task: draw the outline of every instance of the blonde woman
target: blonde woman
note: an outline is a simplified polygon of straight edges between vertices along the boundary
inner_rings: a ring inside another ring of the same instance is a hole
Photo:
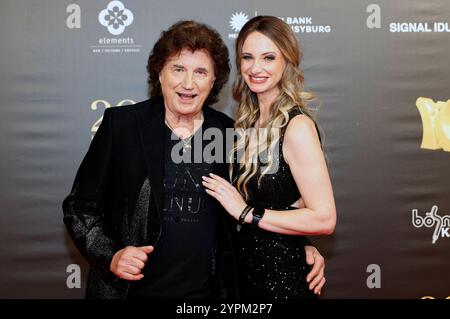
[[[236,44],[236,63],[238,74],[233,89],[233,96],[239,104],[235,126],[239,136],[232,153],[233,163],[230,167],[231,184],[226,180],[213,174],[203,178],[207,193],[217,199],[237,222],[236,241],[236,252],[241,296],[249,298],[283,299],[314,298],[314,293],[308,289],[307,276],[309,268],[305,260],[304,245],[308,244],[304,236],[317,235],[328,235],[334,232],[336,221],[336,212],[332,188],[318,130],[314,120],[308,111],[307,102],[315,97],[303,89],[304,77],[299,68],[302,54],[295,35],[287,24],[273,16],[259,16],[250,20],[240,31]],[[318,289],[326,282],[323,276]]]

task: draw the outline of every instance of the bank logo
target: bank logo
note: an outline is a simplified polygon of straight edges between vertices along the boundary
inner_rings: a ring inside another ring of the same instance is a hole
[[[134,100],[130,99],[124,99],[120,101],[116,104],[112,104],[108,101],[103,99],[96,99],[98,100],[94,100],[91,104],[90,107],[92,111],[97,111],[100,107],[101,109],[101,114],[103,114],[105,109],[112,107],[115,105],[118,107],[126,105],[131,105],[136,103]],[[91,138],[93,138],[103,120],[103,115],[99,115],[101,116],[95,121],[91,127]]]
[[[240,31],[245,24],[245,23],[249,21],[249,16],[246,14],[242,12],[237,13],[237,12],[233,14],[230,19],[230,25],[233,31],[237,32],[241,32]]]
[[[106,27],[111,34],[115,35],[119,35],[123,33],[126,27],[132,24],[134,18],[133,14],[130,10],[126,9],[121,1],[111,1],[104,10],[101,11],[98,16],[98,20],[100,24]]]
[[[416,102],[416,107],[418,108],[422,121],[423,133],[421,145],[421,149],[437,150],[441,149],[447,152],[450,152],[450,100],[445,101],[447,102],[439,101],[435,102],[429,98],[419,97]]]
[[[435,244],[437,240],[441,237],[442,238],[449,238],[450,236],[449,229],[450,231],[450,215],[446,215],[442,216],[438,215],[438,206],[434,204],[430,212],[425,213],[425,217],[420,216],[417,209],[412,209],[412,223],[415,228],[419,228],[423,227],[430,228],[434,227],[434,231],[432,237],[432,244]]]

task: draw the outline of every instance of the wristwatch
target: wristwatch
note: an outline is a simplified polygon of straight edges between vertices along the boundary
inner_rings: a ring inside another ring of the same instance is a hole
[[[263,208],[254,208],[252,212],[252,219],[251,224],[257,226],[260,220],[261,220],[265,213],[265,209]]]

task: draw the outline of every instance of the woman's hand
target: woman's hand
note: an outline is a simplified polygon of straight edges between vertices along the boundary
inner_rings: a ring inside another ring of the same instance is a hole
[[[233,217],[238,220],[240,215],[243,210],[247,205],[243,198],[234,186],[233,186],[226,180],[221,177],[211,173],[209,177],[205,176],[202,176],[203,181],[202,182],[206,189],[206,192],[220,202],[220,203],[227,211]]]
[[[314,294],[320,295],[326,280],[324,274],[325,264],[324,257],[320,253],[315,247],[310,245],[304,246],[306,257],[306,262],[310,265],[312,265],[312,268],[308,275],[306,279],[309,284],[309,289],[314,291]]]

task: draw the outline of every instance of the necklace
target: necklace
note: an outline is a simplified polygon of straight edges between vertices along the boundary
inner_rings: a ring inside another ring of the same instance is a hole
[[[183,139],[179,137],[179,138],[183,143],[183,153],[186,153],[188,149],[192,149],[191,141],[195,133],[194,131],[188,138]],[[171,126],[167,120],[168,119],[165,119],[165,123],[171,130],[173,134],[174,134],[175,129]],[[201,122],[202,124],[204,119],[203,117],[203,113],[201,113]],[[195,121],[194,122],[195,124]]]

